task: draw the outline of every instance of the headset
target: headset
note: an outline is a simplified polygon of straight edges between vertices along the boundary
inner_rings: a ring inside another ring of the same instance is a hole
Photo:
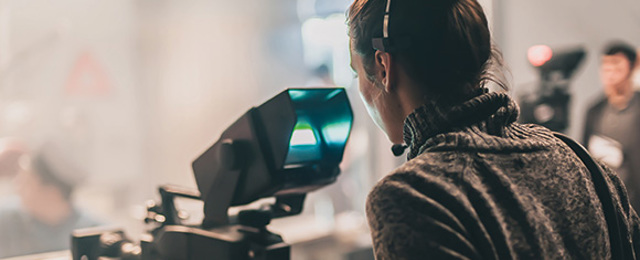
[[[392,49],[389,37],[389,32],[388,32],[390,12],[391,0],[386,0],[386,7],[383,20],[383,37],[381,38],[373,38],[372,41],[373,48],[384,52],[388,52]]]
[[[372,39],[372,45],[375,50],[379,50],[385,52],[391,52],[397,50],[398,48],[397,46],[393,46],[389,37],[389,22],[390,12],[391,0],[387,0],[386,5],[383,23],[383,37],[377,37]],[[409,146],[402,144],[394,144],[391,149],[393,154],[397,157],[402,155]],[[404,39],[407,44],[408,42],[405,37],[400,39]]]
[[[383,21],[383,37],[377,37],[372,39],[372,45],[375,50],[379,50],[385,52],[393,52],[407,47],[410,45],[410,41],[408,37],[399,37],[395,36],[393,40],[389,38],[389,24],[390,16],[391,0],[386,0],[386,6]]]

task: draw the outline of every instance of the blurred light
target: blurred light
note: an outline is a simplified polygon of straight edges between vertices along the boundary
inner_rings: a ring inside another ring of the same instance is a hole
[[[327,65],[331,70],[332,79],[334,84],[338,86],[350,86],[353,80],[353,76],[349,67],[350,60],[349,49],[348,27],[344,22],[346,18],[343,12],[339,12],[322,18],[316,17],[304,20],[301,28],[303,43],[304,57],[304,61],[308,68],[316,68],[322,65]]]
[[[309,41],[313,42],[316,44],[325,46],[330,48],[339,45],[348,44],[348,33],[347,35],[348,28],[344,22],[344,15],[340,15],[338,16],[332,16],[325,18],[311,18],[303,22],[302,29],[303,39]]]
[[[19,127],[24,125],[30,121],[32,117],[32,113],[30,105],[26,102],[16,101],[9,104],[5,107],[4,116],[5,124],[11,127]]]
[[[547,62],[552,59],[553,55],[553,51],[552,50],[549,46],[543,45],[535,45],[537,46],[533,46],[528,49],[528,59],[531,64],[536,67],[539,67],[543,65]]]

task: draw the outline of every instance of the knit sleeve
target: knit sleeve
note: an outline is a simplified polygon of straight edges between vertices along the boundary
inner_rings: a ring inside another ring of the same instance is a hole
[[[407,182],[400,179],[387,178],[380,182],[370,193],[367,200],[367,215],[372,235],[375,256],[377,260],[398,259],[480,259],[474,246],[465,235],[464,229],[456,219],[454,214],[436,200],[421,192]]]

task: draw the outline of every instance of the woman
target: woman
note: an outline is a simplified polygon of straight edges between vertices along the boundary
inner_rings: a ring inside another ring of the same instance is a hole
[[[506,93],[488,93],[485,87],[486,82],[492,81],[504,86],[492,71],[500,58],[492,51],[488,22],[477,0],[355,0],[349,11],[352,67],[358,75],[360,91],[371,116],[394,144],[407,144],[409,161],[381,180],[370,192],[367,203],[367,215],[371,229],[375,253],[378,259],[512,259],[606,259],[611,257],[607,223],[588,170],[572,150],[546,128],[515,123],[518,116],[518,107]],[[622,213],[623,242],[638,251],[639,221],[637,214],[629,205],[624,187],[615,175],[606,170],[614,204]]]

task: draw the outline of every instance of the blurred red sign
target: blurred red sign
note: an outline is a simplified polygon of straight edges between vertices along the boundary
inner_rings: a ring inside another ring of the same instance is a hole
[[[107,76],[102,67],[89,52],[83,52],[77,59],[71,73],[68,78],[66,88],[66,94],[73,96],[106,96],[111,90],[111,86]]]

